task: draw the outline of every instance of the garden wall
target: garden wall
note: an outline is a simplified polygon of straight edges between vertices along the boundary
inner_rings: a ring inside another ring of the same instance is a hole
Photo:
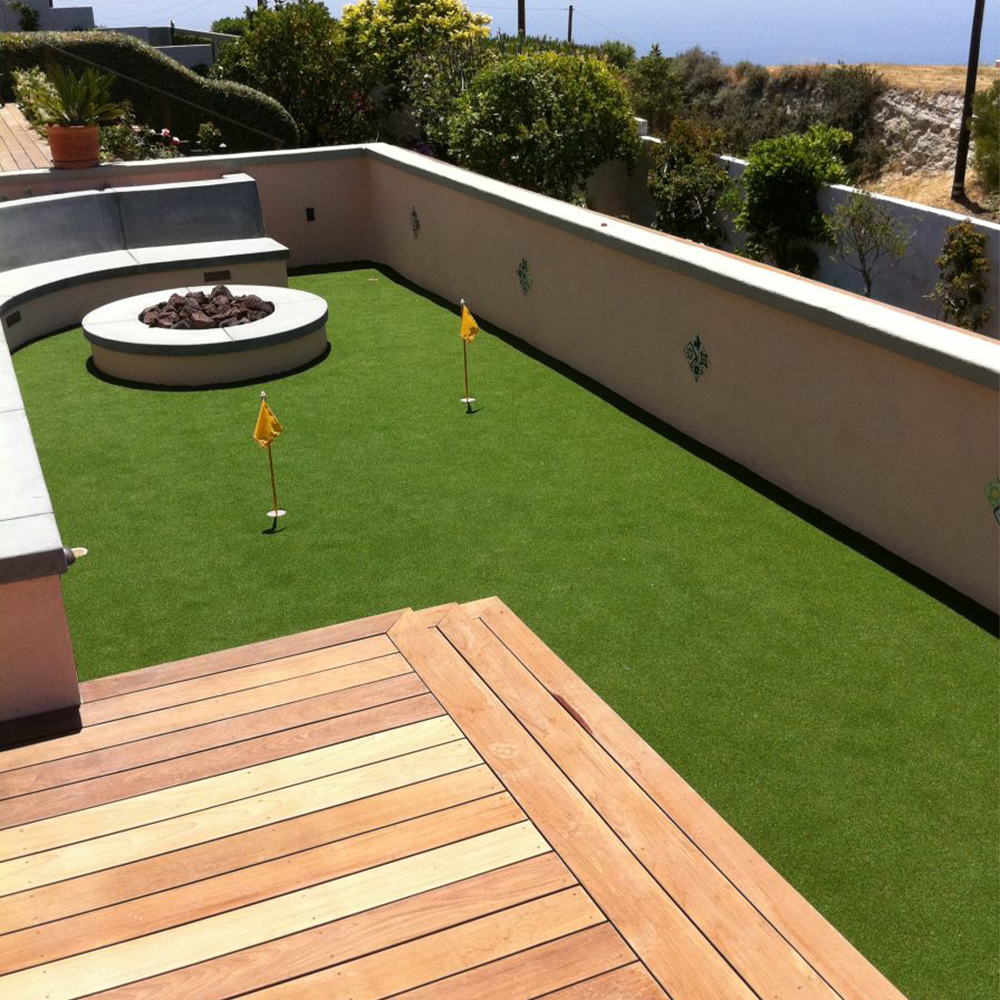
[[[805,279],[519,189],[383,144],[374,146],[280,152],[114,166],[78,173],[35,171],[0,180],[0,194],[16,195],[28,182],[36,194],[71,188],[198,178],[243,170],[256,178],[269,234],[292,248],[292,267],[372,258],[454,303],[463,296],[478,317],[508,330],[996,611],[1000,609],[997,519],[984,492],[998,474],[1000,346],[994,341]],[[329,326],[336,359],[336,303]]]
[[[878,195],[874,195],[912,235],[906,257],[888,272],[875,279],[873,298],[930,317],[936,316],[937,304],[926,297],[939,277],[935,259],[940,255],[948,227],[967,218],[961,214]],[[631,175],[622,163],[607,163],[599,169],[587,184],[588,203],[596,210],[618,217],[626,216],[632,221],[645,226],[652,225],[655,209],[646,184],[652,145],[660,141],[652,137],[643,137],[643,154]],[[816,279],[834,287],[861,293],[863,286],[859,274],[841,261],[832,259],[830,247],[816,246],[821,264]],[[987,297],[987,302],[1000,303],[1000,225],[979,219],[972,219],[975,229],[988,237],[988,256],[992,262]],[[819,199],[820,208],[827,214],[850,197],[856,189],[838,185],[823,187]],[[747,161],[731,157],[718,157],[735,179],[740,179]],[[1000,339],[1000,309],[996,308],[983,333]],[[744,242],[732,225],[728,225],[729,249],[739,248]]]

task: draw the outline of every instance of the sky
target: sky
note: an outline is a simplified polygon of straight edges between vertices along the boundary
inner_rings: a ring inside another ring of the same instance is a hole
[[[612,38],[627,41],[643,55],[654,42],[668,55],[698,44],[730,62],[746,59],[765,64],[844,61],[932,64],[965,64],[967,57],[974,0],[798,0],[623,0],[582,0],[574,5],[573,40],[587,43]],[[207,28],[216,17],[243,13],[244,0],[93,0],[96,22],[108,26],[174,24],[194,28]],[[527,26],[529,33],[566,37],[568,4],[562,0],[527,0]],[[1000,0],[987,0],[980,62],[992,64],[1000,55]],[[516,33],[516,0],[494,0],[484,4],[468,3],[471,8],[491,15],[494,29]],[[338,16],[343,3],[330,0],[328,6]],[[72,6],[75,0],[57,0],[57,6]]]

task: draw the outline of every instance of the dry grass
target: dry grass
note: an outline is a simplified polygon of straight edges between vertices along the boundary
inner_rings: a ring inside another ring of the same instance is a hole
[[[993,220],[1000,221],[994,197],[991,210],[989,197],[976,178],[970,166],[967,177],[965,190],[970,203],[963,205],[952,201],[950,196],[953,178],[952,170],[933,171],[905,174],[890,171],[869,187],[871,191],[920,204]]]
[[[966,65],[915,65],[893,64],[869,64],[883,75],[889,86],[907,90],[921,90],[933,93],[963,93],[965,87]],[[995,80],[1000,78],[1000,68],[992,66],[980,65],[977,83],[977,90],[985,89]],[[774,66],[768,68],[773,74],[788,67]],[[809,67],[794,67],[805,69]]]

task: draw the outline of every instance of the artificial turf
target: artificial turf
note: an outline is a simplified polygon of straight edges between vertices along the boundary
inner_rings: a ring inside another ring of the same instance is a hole
[[[464,414],[457,316],[383,271],[362,267],[296,276],[290,283],[329,299],[332,354],[314,368],[260,385],[192,392],[154,391],[112,384],[87,371],[88,346],[78,329],[37,342],[16,353],[15,365],[64,541],[91,550],[64,578],[65,598],[81,677],[98,676],[407,606],[416,608],[498,594],[912,1000],[994,1000],[998,990],[998,646],[990,632],[826,530],[677,439],[485,328],[470,349],[476,415]],[[290,511],[279,534],[263,534],[271,501],[266,457],[250,437],[262,386],[285,429],[274,448],[281,504]]]

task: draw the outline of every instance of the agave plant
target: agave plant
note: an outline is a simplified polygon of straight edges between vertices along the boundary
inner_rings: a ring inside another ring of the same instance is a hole
[[[70,70],[55,63],[47,72],[53,88],[39,92],[37,99],[38,110],[46,124],[65,126],[92,126],[119,118],[123,113],[123,108],[112,100],[111,89],[114,81],[111,75],[88,68],[78,77]]]

